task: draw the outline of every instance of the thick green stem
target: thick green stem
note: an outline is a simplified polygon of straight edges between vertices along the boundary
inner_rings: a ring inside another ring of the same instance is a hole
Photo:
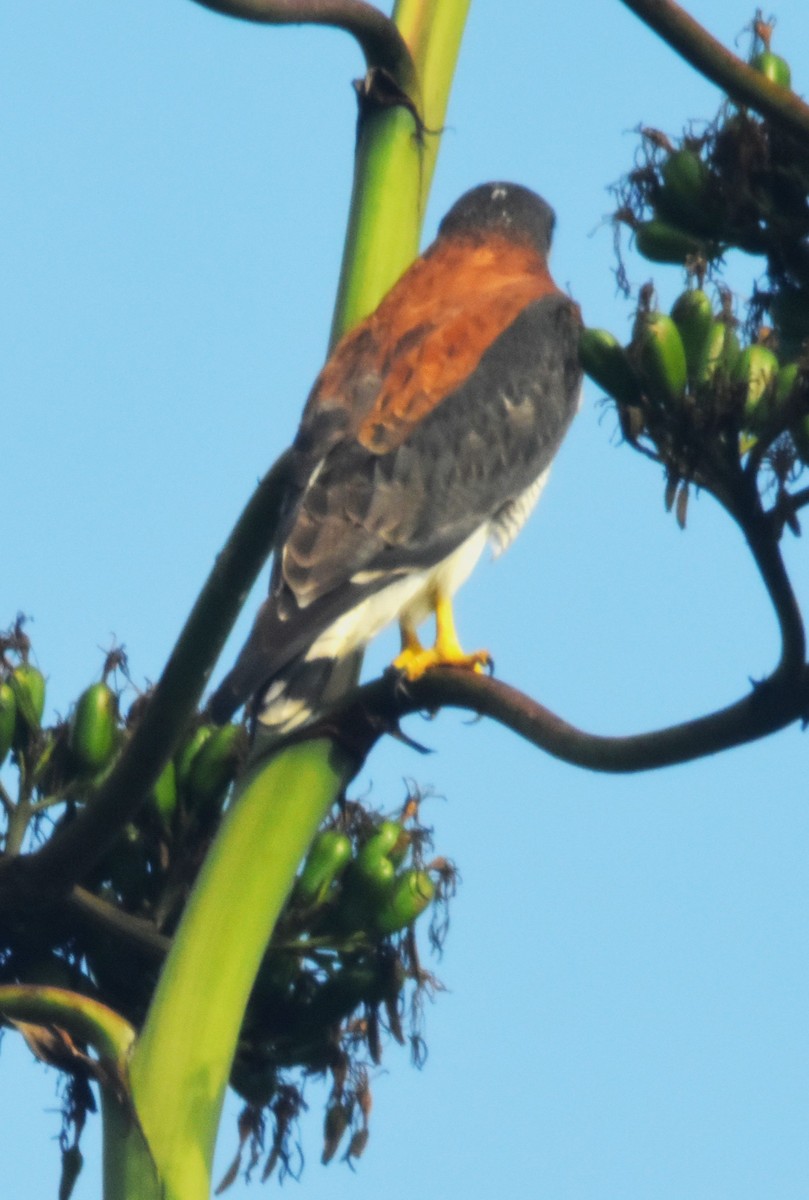
[[[387,291],[417,255],[422,218],[420,203],[420,184],[422,148],[413,114],[405,107],[386,107],[378,104],[372,92],[360,99],[361,111],[358,124],[353,191],[344,254],[331,334],[331,345],[373,310]]]
[[[76,1065],[82,1070],[90,1069],[100,1086],[104,1132],[104,1200],[161,1200],[162,1193],[154,1164],[129,1104],[127,1080],[128,1058],[135,1036],[132,1026],[116,1012],[92,998],[62,988],[28,985],[0,985],[0,1012],[8,1020],[39,1028],[46,1039],[61,1029],[75,1042],[89,1045],[98,1054],[94,1067],[86,1058]],[[46,1043],[39,1047],[32,1046],[47,1062]],[[60,1050],[64,1056],[71,1053],[71,1043],[66,1041]],[[72,1052],[78,1056],[83,1052],[75,1045]]]
[[[172,945],[130,1067],[133,1102],[161,1178],[163,1200],[208,1200],[212,1156],[221,1108],[246,1004],[262,957],[302,859],[322,819],[355,770],[356,760],[326,738],[288,747],[270,761],[259,763],[243,783],[204,865]],[[372,310],[417,254],[424,210],[457,53],[469,0],[401,0],[393,17],[396,23],[401,15],[405,42],[412,36],[416,78],[406,78],[374,65],[359,88],[360,110],[354,185],[345,254],[332,332],[333,341]],[[428,98],[423,107],[419,79]]]
[[[142,1133],[134,1119],[130,1107],[102,1091],[103,1153],[103,1189],[104,1200],[164,1200],[163,1186]]]
[[[13,806],[8,818],[4,851],[8,857],[12,858],[20,854],[32,816],[32,805],[30,799],[21,799],[17,804]]]
[[[422,96],[422,115],[427,131],[424,142],[421,172],[421,206],[425,209],[437,159],[451,87],[462,37],[471,0],[396,0],[393,18],[410,50],[421,80]]]
[[[342,268],[331,334],[332,345],[372,310],[417,255],[429,190],[437,157],[453,74],[470,0],[399,0],[392,16],[410,49],[418,82],[400,94],[397,104],[395,92],[380,88],[380,79],[371,72],[359,88],[360,103],[353,189]]]
[[[139,1120],[161,1175],[165,1200],[208,1200],[213,1150],[224,1094],[245,1008],[263,953],[293,881],[298,865],[321,822],[357,765],[325,739],[296,746],[250,772],[233,803],[202,870],[174,940],[130,1065],[132,1093]]]
[[[124,1018],[107,1006],[87,996],[59,987],[20,984],[0,986],[0,1014],[9,1019],[44,1026],[58,1026],[64,1029],[74,1038],[91,1045],[103,1060],[109,1061],[117,1072],[124,1073],[127,1056],[135,1037],[133,1028]]]

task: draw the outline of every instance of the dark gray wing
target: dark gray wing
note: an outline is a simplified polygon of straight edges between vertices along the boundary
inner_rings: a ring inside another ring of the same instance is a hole
[[[484,353],[473,373],[418,424],[406,441],[390,453],[375,455],[352,439],[334,441],[317,466],[317,446],[307,446],[302,476],[311,471],[285,523],[271,578],[271,590],[236,665],[215,694],[211,706],[221,720],[305,650],[337,618],[403,573],[437,564],[526,489],[549,466],[576,411],[581,383],[578,352],[579,308],[563,294],[553,293],[529,305]]]

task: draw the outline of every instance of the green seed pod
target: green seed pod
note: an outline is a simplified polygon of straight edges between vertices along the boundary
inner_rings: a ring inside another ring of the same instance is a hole
[[[735,367],[741,350],[736,332],[732,326],[721,320],[717,320],[712,323],[705,340],[702,353],[694,368],[694,385],[698,386],[710,384],[718,371],[729,377]]]
[[[704,243],[670,223],[658,219],[654,219],[638,225],[634,232],[635,246],[639,253],[652,262],[683,264],[689,256],[702,255],[707,258],[713,257]]]
[[[680,406],[687,383],[687,367],[683,342],[676,324],[669,316],[660,312],[649,312],[643,319],[639,340],[639,363],[648,398],[662,405]]]
[[[342,873],[351,859],[352,847],[350,839],[336,830],[327,830],[316,837],[296,884],[295,897],[298,903],[306,907],[321,905],[326,898],[332,884]]]
[[[403,862],[407,856],[412,844],[413,837],[410,831],[400,827],[400,832],[397,840],[388,852],[387,856],[397,869]]]
[[[24,663],[14,669],[9,681],[14,691],[18,714],[29,728],[39,728],[44,709],[45,691],[45,682],[43,674],[30,664]]]
[[[697,153],[684,147],[670,153],[664,161],[661,168],[661,174],[664,184],[677,193],[681,193],[689,203],[701,200],[704,194],[708,168]]]
[[[756,432],[765,425],[770,415],[770,393],[779,369],[778,360],[774,353],[765,346],[754,344],[744,349],[738,359],[732,373],[732,381],[742,389],[743,419],[745,428]]]
[[[655,199],[655,207],[665,221],[675,228],[699,235],[715,231],[717,220],[710,199],[710,170],[697,153],[687,149],[673,151],[664,161],[661,168],[663,184]]]
[[[178,794],[176,778],[176,769],[173,760],[169,760],[155,783],[151,795],[151,801],[165,830],[170,833],[172,827],[174,815],[176,810]]]
[[[637,404],[640,398],[640,384],[623,348],[613,334],[603,329],[585,328],[580,332],[579,347],[579,357],[583,369],[597,385],[619,402],[626,404]]]
[[[370,892],[375,895],[384,894],[392,885],[395,878],[395,867],[391,860],[384,855],[368,856],[363,857],[361,853],[352,865],[352,875],[360,881],[360,890],[365,893]]]
[[[15,694],[16,712],[15,732],[13,742],[15,747],[19,747],[29,734],[39,729],[45,701],[45,679],[41,672],[28,663],[22,663],[12,671],[9,682]]]
[[[698,368],[702,362],[714,322],[713,311],[710,299],[702,289],[691,289],[682,293],[675,302],[671,310],[671,315],[680,333],[685,353],[689,381],[696,382]]]
[[[99,682],[88,687],[79,698],[70,721],[68,744],[75,759],[84,770],[95,772],[107,765],[114,754],[118,737],[118,698],[106,682]]]
[[[218,727],[212,724],[208,724],[197,727],[181,747],[175,757],[176,779],[178,788],[184,789],[187,784],[191,765],[197,754],[214,733]]]
[[[245,747],[245,732],[241,725],[229,724],[217,728],[204,742],[191,761],[187,777],[187,792],[193,802],[198,803],[218,799],[234,778]]]
[[[361,848],[357,857],[357,862],[360,866],[365,863],[372,864],[381,858],[389,855],[396,845],[403,831],[402,826],[396,822],[385,821],[380,824],[375,833]]]
[[[0,766],[5,759],[12,745],[16,722],[16,706],[15,693],[11,685],[3,680],[0,684]]]
[[[396,869],[392,861],[383,854],[363,859],[359,856],[350,863],[343,877],[339,899],[333,915],[335,927],[345,933],[372,929],[374,922],[374,914],[396,883]]]
[[[796,388],[801,373],[799,363],[791,362],[780,367],[774,385],[772,397],[772,406],[773,414],[779,413],[786,409],[792,395]]]
[[[385,900],[375,911],[373,915],[375,928],[381,934],[388,935],[399,931],[409,925],[428,907],[435,895],[435,884],[426,872],[414,869],[402,873],[398,878],[395,885]]]
[[[750,64],[753,68],[778,85],[787,89],[791,89],[791,69],[786,60],[768,50],[756,54]]]

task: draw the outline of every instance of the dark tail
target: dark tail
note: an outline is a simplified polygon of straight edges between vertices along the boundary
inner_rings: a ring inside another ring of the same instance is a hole
[[[252,697],[251,708],[257,729],[274,740],[282,737],[311,723],[327,710],[335,706],[357,686],[364,652],[360,649],[340,658],[321,657],[310,659],[300,655],[257,689]],[[208,708],[212,719],[218,723],[226,722],[245,700],[244,685],[238,664],[211,697]]]

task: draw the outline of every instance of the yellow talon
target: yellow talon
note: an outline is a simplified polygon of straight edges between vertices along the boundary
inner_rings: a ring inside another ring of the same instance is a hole
[[[431,655],[431,651],[424,648],[413,626],[403,620],[400,621],[401,653],[393,660],[392,667],[396,670],[401,672],[410,680],[418,678],[429,664],[422,665],[423,660]]]
[[[492,660],[489,652],[484,650],[468,653],[463,652],[456,633],[450,597],[439,594],[434,601],[436,636],[434,646],[430,649],[423,647],[412,625],[404,621],[400,623],[402,650],[392,663],[393,668],[403,673],[408,680],[415,681],[433,666],[455,666],[481,673],[491,666]]]

